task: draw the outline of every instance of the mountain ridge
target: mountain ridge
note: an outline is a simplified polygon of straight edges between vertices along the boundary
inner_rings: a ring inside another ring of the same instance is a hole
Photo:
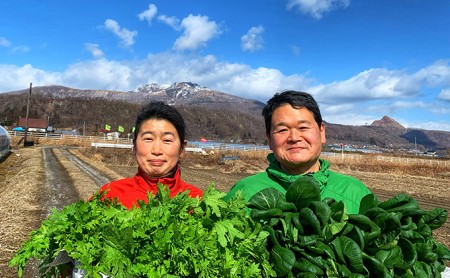
[[[132,122],[137,109],[145,103],[151,100],[159,100],[164,101],[179,108],[191,130],[191,134],[198,136],[208,136],[217,140],[228,140],[261,143],[265,143],[264,125],[261,113],[264,104],[258,101],[239,97],[210,89],[191,82],[177,82],[169,85],[152,83],[142,85],[131,91],[122,91],[79,89],[71,88],[58,85],[40,86],[32,88],[32,97],[40,109],[31,109],[30,117],[51,118],[50,123],[59,128],[68,128],[62,125],[70,123],[79,130],[84,123],[80,116],[88,117],[93,124],[88,129],[94,132],[107,122],[119,125],[121,121]],[[422,150],[450,148],[450,132],[427,130],[412,128],[406,128],[393,119],[386,115],[382,119],[374,121],[371,125],[356,126],[326,123],[327,142],[331,144],[342,143],[353,144],[359,146],[375,146],[383,148],[406,149],[412,149],[418,147]],[[29,89],[0,93],[0,121],[14,122],[19,117],[25,117],[26,99]],[[117,111],[121,111],[122,115],[117,115]],[[76,110],[82,115],[78,116]],[[118,107],[128,107],[123,109]]]
[[[192,105],[206,107],[216,109],[221,109],[225,108],[235,111],[251,113],[255,111],[261,110],[264,105],[262,102],[243,98],[207,88],[191,82],[177,82],[170,85],[160,85],[155,83],[145,84],[140,86],[132,91],[93,90],[91,89],[75,89],[58,85],[40,86],[32,88],[32,94],[38,94],[54,98],[76,97],[89,98],[107,98],[111,100],[122,100],[133,103],[144,103],[155,99],[163,101],[171,105]],[[1,95],[29,93],[29,89],[15,91],[2,93]]]

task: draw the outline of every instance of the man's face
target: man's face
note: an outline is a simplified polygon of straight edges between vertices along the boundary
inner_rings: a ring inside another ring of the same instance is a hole
[[[292,174],[301,174],[309,172],[314,172],[318,170],[320,166],[318,161],[321,151],[322,145],[326,142],[325,135],[325,127],[323,123],[319,127],[314,118],[314,114],[305,108],[301,108],[297,109],[288,104],[285,104],[275,109],[272,116],[270,134],[267,134],[270,148],[285,171]]]

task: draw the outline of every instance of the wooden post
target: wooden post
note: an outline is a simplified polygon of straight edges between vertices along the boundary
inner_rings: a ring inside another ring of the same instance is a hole
[[[27,103],[26,116],[26,122],[24,138],[24,146],[28,146],[27,136],[28,130],[28,124],[29,108],[31,95],[32,89],[32,83],[30,83],[30,85],[28,97]]]

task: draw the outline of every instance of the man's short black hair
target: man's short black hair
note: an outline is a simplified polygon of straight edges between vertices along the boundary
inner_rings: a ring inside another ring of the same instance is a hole
[[[318,105],[314,98],[310,94],[300,91],[288,90],[280,93],[276,93],[267,103],[263,109],[262,114],[264,118],[266,130],[266,134],[270,134],[272,116],[275,109],[285,104],[289,104],[295,108],[300,108],[304,107],[313,113],[315,120],[319,127],[322,125],[322,118],[320,110]]]

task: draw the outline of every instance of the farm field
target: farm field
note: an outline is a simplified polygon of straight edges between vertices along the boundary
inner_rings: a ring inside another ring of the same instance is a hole
[[[49,215],[49,208],[59,208],[81,199],[87,200],[104,182],[135,174],[136,169],[131,150],[110,150],[87,148],[72,148],[61,146],[39,146],[16,149],[0,165],[0,277],[17,277],[15,270],[8,267],[8,262],[24,240],[28,238],[30,231],[38,228],[41,221]],[[418,200],[422,208],[429,209],[436,207],[450,209],[450,161],[428,159],[351,155],[326,157],[331,163],[332,169],[360,178],[382,201],[403,191]],[[182,177],[187,181],[204,189],[213,182],[218,190],[226,191],[238,180],[248,175],[265,170],[266,164],[265,157],[267,153],[260,152],[245,152],[211,153],[207,155],[188,153],[181,163],[182,169]],[[435,231],[435,238],[450,247],[450,224],[448,220],[445,225]],[[31,264],[23,277],[36,277],[36,264]],[[240,159],[220,161],[223,155],[232,155]]]

